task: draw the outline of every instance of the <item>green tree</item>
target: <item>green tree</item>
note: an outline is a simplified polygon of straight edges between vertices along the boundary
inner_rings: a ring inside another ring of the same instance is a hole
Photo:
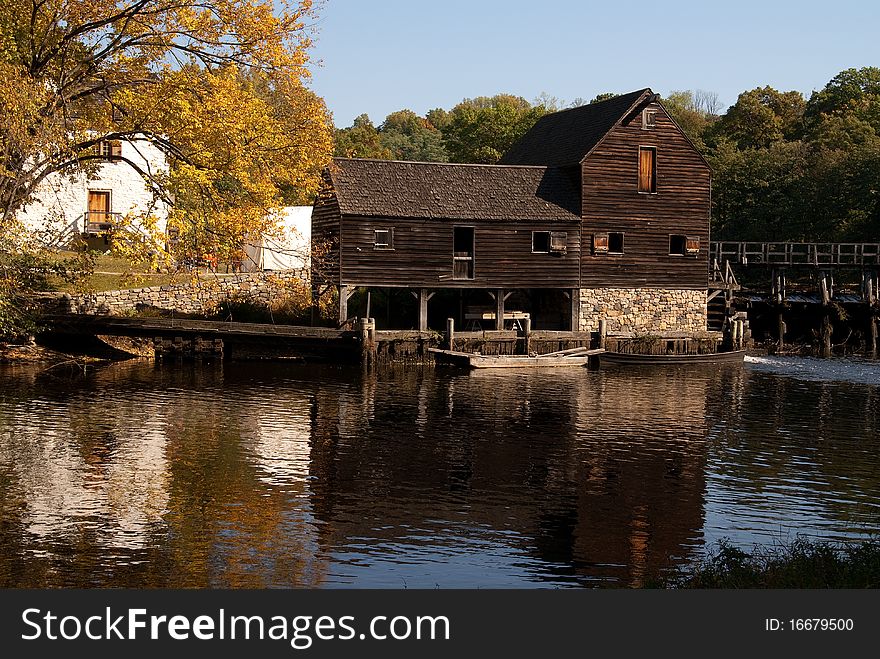
[[[378,130],[381,144],[390,152],[393,159],[402,160],[437,162],[444,162],[448,160],[442,133],[432,125],[428,119],[420,117],[410,110],[405,109],[389,114]]]
[[[501,94],[491,97],[479,97],[472,99],[466,99],[452,109],[450,121],[442,130],[445,138],[449,157],[452,162],[493,164],[548,111],[542,106],[535,107],[521,97],[505,94]]]
[[[704,137],[707,130],[717,119],[717,94],[701,91],[684,90],[670,92],[662,101],[665,108],[686,134],[701,151],[705,151]]]
[[[814,127],[823,115],[851,115],[865,121],[880,134],[880,67],[865,67],[860,69],[850,68],[838,74],[820,91],[813,94],[806,106],[806,120]]]
[[[367,114],[362,114],[355,119],[351,127],[337,130],[335,136],[335,155],[342,157],[361,158],[392,159],[391,151],[382,144],[379,133]]]
[[[802,133],[802,125],[806,104],[802,94],[796,91],[780,92],[768,86],[741,93],[736,102],[721,119],[715,132],[716,139],[722,137],[732,140],[741,148],[753,148],[766,147],[777,141],[797,139]]]

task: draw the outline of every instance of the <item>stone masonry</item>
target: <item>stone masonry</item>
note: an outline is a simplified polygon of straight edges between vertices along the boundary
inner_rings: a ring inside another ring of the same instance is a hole
[[[285,285],[293,280],[306,281],[306,274],[301,270],[264,273],[248,273],[210,279],[134,289],[117,290],[88,294],[65,296],[68,313],[116,315],[134,311],[139,304],[184,313],[200,314],[207,311],[224,300],[237,297],[246,297],[257,303],[267,304]]]
[[[600,318],[606,318],[608,332],[658,333],[665,332],[705,332],[707,328],[706,290],[654,289],[643,288],[633,289],[602,288],[598,289],[580,289],[580,331],[597,331]]]

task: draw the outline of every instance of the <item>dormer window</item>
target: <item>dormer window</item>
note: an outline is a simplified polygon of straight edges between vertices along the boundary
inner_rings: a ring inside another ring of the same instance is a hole
[[[652,109],[644,109],[642,112],[642,129],[653,129],[656,125],[656,117],[657,111]]]

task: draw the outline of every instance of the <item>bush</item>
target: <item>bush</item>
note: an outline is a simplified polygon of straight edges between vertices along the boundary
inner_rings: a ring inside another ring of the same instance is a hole
[[[799,538],[790,544],[767,548],[758,546],[750,553],[722,541],[703,561],[661,582],[659,586],[671,588],[880,588],[880,541],[869,540],[853,544],[830,543]]]

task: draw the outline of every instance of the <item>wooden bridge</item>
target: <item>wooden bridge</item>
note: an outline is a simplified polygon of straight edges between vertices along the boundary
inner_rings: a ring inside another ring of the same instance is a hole
[[[710,326],[731,327],[736,318],[748,322],[746,313],[738,310],[744,303],[761,302],[771,305],[776,314],[778,348],[782,350],[787,320],[798,321],[785,306],[791,303],[822,305],[822,320],[818,331],[821,338],[823,356],[830,356],[832,351],[832,304],[848,303],[862,306],[861,314],[867,318],[866,340],[870,354],[876,356],[878,349],[878,328],[877,305],[880,288],[880,242],[864,243],[735,242],[718,241],[710,243],[710,260],[708,310]],[[745,294],[736,276],[741,280],[748,278],[751,290]]]
[[[772,267],[803,266],[818,268],[880,268],[880,242],[872,243],[809,243],[787,242],[733,242],[719,241],[710,243],[710,259],[720,264],[727,262],[735,266],[768,266]]]

